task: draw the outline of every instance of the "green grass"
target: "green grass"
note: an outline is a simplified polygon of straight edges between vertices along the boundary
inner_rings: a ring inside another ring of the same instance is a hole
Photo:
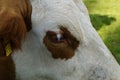
[[[98,32],[101,37],[105,43],[106,45],[110,50],[115,57],[116,59],[119,63],[120,65],[120,0],[84,0],[85,3],[89,11],[90,15],[91,21],[93,25]]]

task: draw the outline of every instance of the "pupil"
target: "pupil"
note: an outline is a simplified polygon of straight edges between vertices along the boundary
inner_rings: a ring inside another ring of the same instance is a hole
[[[62,35],[60,38],[60,41],[63,41],[64,39],[64,37]]]
[[[52,42],[57,43],[61,43],[65,41],[65,39],[64,35],[59,33],[57,34],[53,32],[49,31],[47,32],[49,40]]]

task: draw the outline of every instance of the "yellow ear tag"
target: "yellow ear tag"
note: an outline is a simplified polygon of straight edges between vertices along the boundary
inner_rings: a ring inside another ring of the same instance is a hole
[[[11,44],[9,43],[8,43],[5,48],[6,52],[6,56],[9,56],[12,52]]]
[[[6,54],[6,56],[8,56],[12,53],[12,49],[11,45],[8,40],[4,39],[4,43]]]

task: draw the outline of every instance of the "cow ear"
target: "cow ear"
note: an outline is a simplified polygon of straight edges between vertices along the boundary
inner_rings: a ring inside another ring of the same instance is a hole
[[[8,39],[9,40],[12,46],[12,47],[16,49],[21,48],[21,42],[25,37],[26,33],[27,29],[26,31],[26,26],[23,19],[21,19],[23,18],[18,16],[13,18],[8,22],[7,28],[8,27],[10,27],[10,34],[9,32],[8,36],[9,34]]]
[[[23,19],[21,15],[9,13],[10,14],[5,13],[0,15],[1,16],[5,17],[0,19],[2,20],[0,20],[1,21],[0,24],[0,40],[2,40],[7,39],[10,43],[11,44],[13,49],[17,49],[21,47],[21,40],[25,37],[26,33],[26,26]]]
[[[22,17],[24,17],[24,19],[27,29],[27,31],[30,31],[32,27],[31,28],[32,24],[31,19],[32,10],[32,6],[30,2],[28,1],[30,0],[26,0],[27,7],[26,11],[26,15]]]

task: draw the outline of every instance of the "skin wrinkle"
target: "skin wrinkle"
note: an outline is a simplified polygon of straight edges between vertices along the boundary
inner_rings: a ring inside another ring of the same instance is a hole
[[[93,66],[89,72],[88,80],[112,80],[110,77],[110,75],[107,70],[108,69],[101,67],[103,66]]]

